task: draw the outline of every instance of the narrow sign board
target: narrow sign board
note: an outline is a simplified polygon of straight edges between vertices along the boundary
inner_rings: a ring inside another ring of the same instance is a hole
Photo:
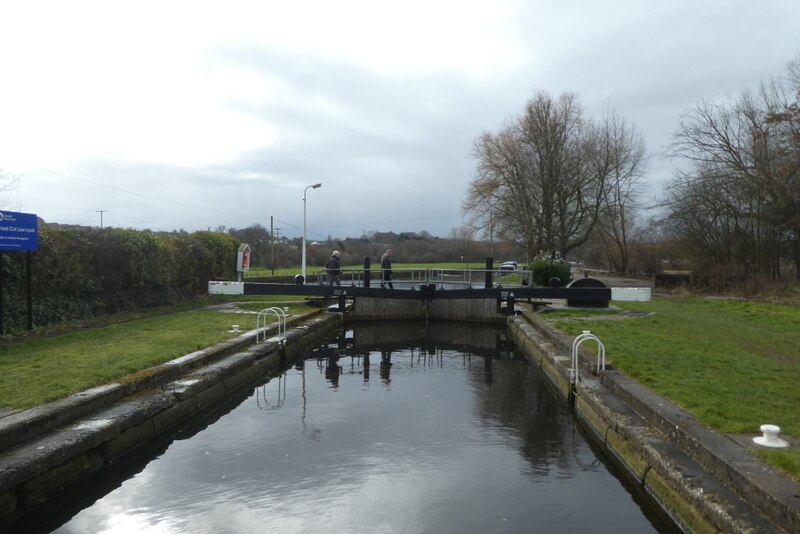
[[[33,328],[32,299],[32,264],[31,253],[38,250],[38,217],[34,214],[6,211],[0,211],[0,259],[4,251],[26,251],[27,320],[27,328],[30,332]],[[2,270],[0,270],[0,335],[4,334],[4,311],[2,306],[3,296],[3,285]]]
[[[5,211],[0,211],[0,250],[23,251],[36,251],[38,248],[38,217],[34,214]]]

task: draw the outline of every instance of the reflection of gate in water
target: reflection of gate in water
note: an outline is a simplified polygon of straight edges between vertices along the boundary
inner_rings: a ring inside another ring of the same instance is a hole
[[[312,351],[307,358],[315,361],[318,370],[335,389],[339,386],[341,376],[362,374],[364,383],[368,383],[376,367],[383,382],[387,384],[391,381],[391,368],[398,363],[412,368],[443,368],[443,354],[448,351],[460,351],[465,368],[474,366],[473,359],[477,359],[487,372],[487,382],[491,380],[492,360],[521,358],[515,352],[515,346],[504,326],[482,325],[480,329],[471,324],[440,321],[425,322],[417,321],[395,322],[390,329],[384,324],[364,323],[342,330],[336,340]],[[397,360],[397,352],[401,352],[405,355]]]

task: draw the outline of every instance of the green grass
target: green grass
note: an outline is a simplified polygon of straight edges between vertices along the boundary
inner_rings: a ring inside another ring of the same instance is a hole
[[[574,320],[578,317],[582,318],[593,318],[609,316],[616,316],[621,314],[624,310],[603,309],[589,310],[591,309],[571,310],[559,310],[548,310],[544,311],[542,316],[546,319],[552,321],[559,319],[565,319]]]
[[[576,321],[559,316],[544,315],[559,329],[574,336],[587,329],[599,337],[606,348],[607,360],[617,368],[693,413],[706,425],[725,433],[759,433],[760,424],[770,423],[779,425],[785,433],[800,438],[800,307],[795,307],[720,299],[687,297],[678,299],[655,298],[649,303],[613,303],[626,310],[655,312],[652,316],[622,319],[595,318],[590,321]],[[758,452],[777,466],[788,470],[795,477],[800,476],[800,451]]]
[[[35,337],[0,346],[0,408],[26,408],[61,398],[88,388],[109,383],[128,375],[225,340],[237,334],[230,333],[231,325],[239,324],[241,330],[255,329],[257,315],[228,313],[206,308],[196,308],[175,313],[122,319],[104,326],[73,331],[59,335]],[[289,306],[290,315],[304,313],[312,309],[302,302],[290,302],[284,297],[243,297],[238,299],[252,302],[241,307],[256,311],[274,305]],[[237,300],[223,297],[220,302]]]

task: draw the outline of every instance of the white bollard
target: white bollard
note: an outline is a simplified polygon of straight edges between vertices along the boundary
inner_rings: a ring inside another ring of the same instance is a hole
[[[763,435],[753,438],[753,440],[756,444],[773,448],[783,448],[788,447],[788,443],[784,440],[777,437],[781,430],[779,426],[770,424],[764,424],[759,427]]]

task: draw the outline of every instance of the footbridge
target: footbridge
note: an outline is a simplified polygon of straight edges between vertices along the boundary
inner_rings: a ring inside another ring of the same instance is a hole
[[[532,272],[524,270],[482,269],[394,269],[392,279],[393,288],[372,286],[381,278],[379,269],[371,270],[343,270],[341,285],[329,285],[324,272],[318,273],[315,282],[307,283],[298,276],[295,283],[275,283],[260,281],[231,282],[219,281],[209,282],[209,294],[311,296],[336,300],[335,310],[346,313],[351,319],[407,319],[434,318],[481,321],[499,321],[515,313],[515,304],[521,301],[543,304],[558,300],[566,301],[567,306],[584,307],[607,307],[610,301],[650,301],[650,288],[608,287],[600,281],[592,278],[579,278],[562,287],[539,287],[530,285]]]

